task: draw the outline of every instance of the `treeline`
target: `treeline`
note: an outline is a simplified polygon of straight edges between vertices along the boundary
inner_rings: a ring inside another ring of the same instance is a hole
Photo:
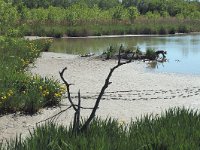
[[[42,0],[44,1],[38,0],[12,0],[13,5],[22,6],[20,5],[26,6],[26,7],[31,9],[36,8],[48,8],[51,6],[56,7],[67,8],[75,4],[79,4],[90,8],[97,7],[100,9],[106,10],[112,8],[119,6],[121,6],[127,8],[132,7],[132,6],[137,8],[140,14],[145,14],[149,12],[155,13],[159,13],[162,16],[167,16],[165,15],[174,16],[181,14],[185,16],[198,14],[199,16],[200,8],[200,3],[198,0],[194,1],[186,0],[175,0],[177,1],[171,0],[122,0],[122,3],[118,0],[67,0]]]
[[[44,1],[36,0],[0,0],[0,34],[8,34],[14,36],[17,34],[49,36],[59,37],[64,36],[83,36],[94,35],[117,34],[173,34],[177,32],[200,32],[200,2],[196,1],[191,1],[179,0],[175,1],[171,0],[124,0],[121,2],[117,0],[42,0]]]

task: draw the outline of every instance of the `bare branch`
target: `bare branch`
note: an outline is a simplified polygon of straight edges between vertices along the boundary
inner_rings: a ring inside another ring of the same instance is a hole
[[[84,107],[80,106],[81,109],[89,109],[87,110],[92,109],[94,108],[90,107]],[[70,105],[60,104],[60,106],[68,106]],[[76,108],[77,107],[79,106],[75,104]],[[72,106],[71,105],[71,107],[72,107]]]
[[[111,77],[113,72],[114,72],[114,70],[121,66],[125,64],[131,63],[133,58],[133,57],[129,60],[122,63],[121,60],[121,56],[119,56],[118,59],[118,64],[112,68],[111,68],[109,73],[101,90],[97,98],[96,102],[94,106],[94,108],[91,113],[89,117],[83,125],[81,129],[80,130],[81,132],[85,131],[88,127],[90,123],[95,116],[96,111],[99,105],[101,99],[106,89],[109,85],[110,84],[112,83],[109,81]],[[121,54],[122,44],[119,50],[119,55],[121,55]]]
[[[59,115],[60,115],[64,112],[71,108],[72,106],[72,105],[67,108],[52,116],[44,120],[37,122],[36,125],[42,122],[44,122],[48,120],[52,119],[58,116]]]
[[[121,62],[121,53],[122,45],[121,45],[119,50],[118,57],[118,66]]]
[[[80,91],[79,89],[78,96],[78,104],[77,117],[77,123],[76,121],[77,126],[77,130],[79,133],[80,129],[80,112],[81,100]]]
[[[77,111],[77,109],[71,98],[70,89],[69,88],[71,84],[67,84],[69,83],[64,79],[63,75],[65,71],[66,69],[67,71],[67,67],[66,67],[60,72],[59,73],[61,78],[65,85],[66,85],[67,89],[68,99],[72,106],[75,111]]]

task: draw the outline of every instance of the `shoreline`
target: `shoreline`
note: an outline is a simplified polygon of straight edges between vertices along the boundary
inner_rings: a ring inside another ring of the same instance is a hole
[[[174,36],[189,35],[191,35],[200,34],[200,32],[192,32],[190,33],[182,33],[168,34],[164,35],[160,34],[134,34],[118,35],[109,35],[93,36],[83,36],[85,37],[81,36],[73,37],[64,36],[59,39],[84,39],[89,38],[87,39],[100,38],[113,38],[128,37],[159,37]],[[24,38],[29,40],[44,39],[55,39],[53,38],[57,39],[54,37],[50,37],[34,36],[24,36]]]
[[[112,84],[107,88],[97,111],[97,116],[103,119],[110,117],[117,119],[121,122],[129,123],[129,122],[147,114],[159,115],[167,109],[175,107],[182,107],[199,110],[200,106],[199,96],[200,94],[200,77],[170,74],[144,72],[144,64],[139,62],[134,62],[123,66],[122,66],[116,70],[111,78]],[[77,55],[61,54],[50,52],[42,52],[40,58],[37,59],[35,63],[35,67],[31,67],[29,71],[34,74],[38,74],[42,76],[53,77],[61,82],[58,72],[65,67],[69,68],[64,75],[68,82],[74,84],[74,85],[70,87],[72,97],[76,100],[77,93],[80,88],[83,107],[93,107],[95,100],[100,90],[111,67],[112,67],[118,62],[114,60],[103,61],[91,58],[82,58]],[[0,140],[3,140],[11,138],[15,138],[16,134],[22,133],[22,137],[29,135],[29,129],[31,132],[35,126],[36,128],[36,123],[53,115],[66,108],[68,106],[62,106],[60,107],[43,109],[37,114],[30,116],[11,114],[0,117]],[[68,126],[73,119],[73,109],[70,109],[57,118],[56,123]],[[82,110],[82,116],[83,118],[88,116],[91,110]],[[64,97],[61,104],[69,105],[68,100]]]

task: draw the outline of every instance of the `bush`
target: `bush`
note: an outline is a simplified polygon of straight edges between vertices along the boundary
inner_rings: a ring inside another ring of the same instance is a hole
[[[159,34],[163,35],[168,34],[168,32],[166,28],[164,27],[160,27],[159,32]]]
[[[0,63],[0,114],[13,113],[19,111],[25,113],[33,114],[33,113],[37,112],[40,108],[50,106],[57,105],[61,99],[61,97],[64,92],[64,88],[62,88],[58,81],[51,79],[46,78],[42,78],[38,76],[31,76],[27,74],[26,70],[30,63],[33,63],[36,58],[39,57],[40,52],[48,49],[52,40],[46,39],[48,40],[42,40],[28,41],[21,39],[10,38],[0,37],[0,44],[1,45],[0,52],[0,58],[1,56]]]
[[[151,60],[155,60],[157,56],[155,52],[155,49],[149,48],[146,50],[146,58]]]
[[[189,32],[189,28],[185,25],[180,25],[178,28],[178,32],[181,33],[188,33]]]
[[[176,33],[176,29],[173,27],[169,29],[169,34],[175,34]]]

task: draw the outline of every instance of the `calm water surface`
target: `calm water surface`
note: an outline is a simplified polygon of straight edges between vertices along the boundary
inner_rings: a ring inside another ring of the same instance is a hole
[[[83,54],[93,52],[91,53],[101,54],[104,50],[105,52],[110,45],[115,45],[119,46],[122,44],[127,47],[132,47],[133,49],[138,46],[144,53],[146,49],[150,47],[151,48],[167,50],[167,58],[169,61],[161,64],[161,63],[156,64],[152,67],[147,67],[147,70],[155,72],[167,72],[174,73],[189,74],[200,75],[200,34],[192,34],[190,35],[184,35],[162,36],[152,37],[148,36],[144,37],[118,37],[96,38],[75,38],[59,39],[55,39],[49,51],[64,53],[75,54]]]

